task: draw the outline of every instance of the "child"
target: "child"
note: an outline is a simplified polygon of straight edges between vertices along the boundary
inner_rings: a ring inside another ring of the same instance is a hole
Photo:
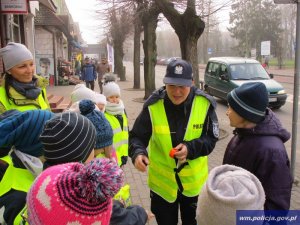
[[[113,143],[114,147],[115,147],[118,159],[118,163],[121,167],[127,163],[128,151],[128,121],[123,102],[120,98],[121,94],[119,85],[112,81],[104,84],[103,89],[103,93],[106,97],[107,103],[105,110],[105,116],[109,122],[114,132]]]
[[[96,105],[100,111],[104,113],[105,111],[105,107],[107,103],[106,98],[103,94],[95,93],[95,101]]]
[[[40,136],[40,140],[44,147],[44,156],[45,160],[44,165],[44,169],[54,165],[71,162],[79,162],[86,163],[94,158],[94,149],[96,138],[96,131],[94,126],[88,119],[81,115],[77,113],[73,112],[64,112],[53,118],[46,123],[44,128]]]
[[[4,151],[0,160],[0,209],[5,209],[0,211],[0,224],[6,224],[11,225],[20,220],[21,219],[19,214],[25,205],[26,198],[26,194],[35,178],[43,169],[42,157],[43,153],[43,147],[39,137],[43,129],[45,123],[55,115],[47,110],[30,110],[22,112],[16,110],[12,111],[7,111],[0,121],[0,151]]]
[[[253,173],[261,182],[266,195],[266,201],[264,207],[265,210],[289,210],[290,206],[292,183],[292,177],[290,171],[290,164],[284,143],[289,140],[290,136],[289,132],[283,128],[281,123],[271,109],[267,108],[269,100],[268,92],[265,85],[260,82],[250,82],[244,84],[230,92],[227,97],[228,103],[228,109],[226,113],[230,121],[230,126],[235,127],[234,134],[226,149],[223,160],[223,164],[230,164],[239,166]]]
[[[112,145],[113,143],[113,132],[111,127],[109,123],[102,112],[95,110],[95,106],[92,101],[88,100],[82,100],[79,104],[80,112],[86,117],[93,123],[96,129],[97,133],[96,143],[95,148],[95,157],[100,158],[106,157],[111,158],[116,162],[117,160],[115,151]],[[130,224],[135,225],[144,225],[147,221],[153,217],[152,213],[147,211],[143,208],[137,205],[130,205],[125,208],[124,204],[120,201],[114,199],[113,206],[113,210],[111,218],[110,225],[126,225]],[[122,190],[126,190],[126,185],[122,186]],[[122,195],[120,192],[118,194]]]
[[[118,165],[105,157],[100,159],[96,159],[85,165],[78,163],[70,163],[53,166],[45,170],[36,180],[32,186],[27,196],[28,212],[28,221],[30,225],[75,224],[81,224],[92,225],[99,224],[106,225],[110,224],[110,220],[112,209],[112,198],[118,191],[122,185],[124,180],[124,176],[123,171],[117,166]]]
[[[95,92],[88,88],[83,84],[76,84],[73,91],[71,94],[71,100],[72,104],[69,109],[69,111],[71,111],[75,112],[80,113],[79,108],[79,102],[84,99],[88,99],[94,102],[96,102],[96,99]]]
[[[263,210],[265,199],[265,195],[264,190],[258,178],[248,171],[236,166],[228,165],[222,165],[212,169],[204,186],[199,196],[198,201],[196,220],[199,225],[231,225],[236,224],[236,210]]]
[[[115,151],[112,146],[113,134],[112,128],[102,112],[95,110],[95,104],[90,100],[82,100],[79,104],[79,108],[82,115],[86,117],[92,122],[96,129],[96,136],[95,153],[95,157],[100,157],[115,158],[115,160],[117,160]]]

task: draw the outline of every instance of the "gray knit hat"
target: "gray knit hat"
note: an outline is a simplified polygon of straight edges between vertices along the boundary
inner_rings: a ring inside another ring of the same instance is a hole
[[[2,57],[5,69],[7,71],[14,67],[15,66],[25,61],[29,60],[33,60],[33,56],[31,52],[29,51],[25,45],[19,43],[9,42],[5,47],[0,49],[0,56]]]
[[[55,117],[50,120],[45,124],[45,128],[40,136],[40,139],[44,147],[44,158],[45,156],[47,166],[70,162],[84,162],[88,157],[94,148],[95,145],[96,133],[95,127],[93,125],[88,119],[81,115],[77,113],[73,112],[65,112]]]
[[[79,108],[82,115],[86,117],[92,122],[96,129],[96,140],[95,149],[99,149],[113,144],[113,132],[112,128],[110,124],[102,112],[95,110],[95,103],[94,103],[90,100],[81,100],[79,104]]]
[[[222,165],[212,169],[204,186],[198,198],[197,215],[196,214],[197,223],[203,225],[231,225],[236,223],[236,210],[264,210],[265,195],[263,187],[257,177],[245,169],[231,165]]]

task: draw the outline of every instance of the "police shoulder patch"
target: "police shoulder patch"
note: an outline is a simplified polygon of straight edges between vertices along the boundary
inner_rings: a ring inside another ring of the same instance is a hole
[[[215,137],[215,138],[219,138],[219,126],[218,122],[214,122],[212,123],[213,127],[213,133]]]

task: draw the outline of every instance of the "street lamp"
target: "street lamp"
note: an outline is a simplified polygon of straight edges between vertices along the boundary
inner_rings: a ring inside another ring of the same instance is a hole
[[[292,130],[291,151],[291,171],[293,179],[294,179],[295,166],[296,158],[297,133],[298,113],[299,86],[300,66],[300,46],[299,48],[300,40],[300,4],[299,0],[274,0],[275,5],[276,4],[297,4],[297,9],[296,30],[296,38],[295,59],[295,71],[294,78],[293,109]]]

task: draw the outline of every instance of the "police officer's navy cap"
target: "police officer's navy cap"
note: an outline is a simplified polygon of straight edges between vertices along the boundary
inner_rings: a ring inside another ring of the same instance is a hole
[[[192,85],[193,78],[192,73],[192,68],[191,64],[184,60],[178,59],[171,61],[168,65],[166,70],[166,74],[163,80],[164,84],[174,85],[179,86],[184,86],[191,87]]]

